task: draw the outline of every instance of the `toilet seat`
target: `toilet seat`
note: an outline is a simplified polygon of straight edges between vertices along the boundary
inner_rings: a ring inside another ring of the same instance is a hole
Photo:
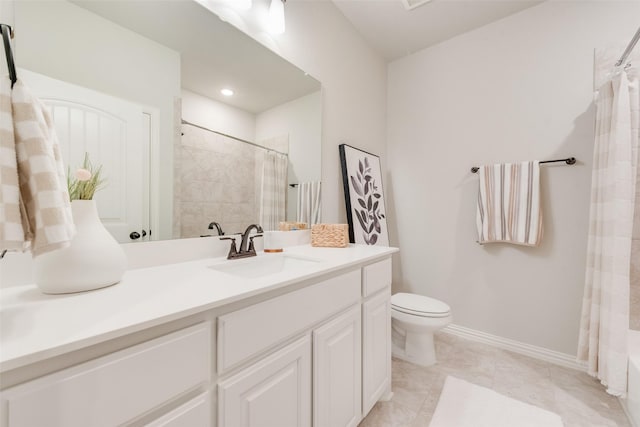
[[[429,317],[433,318],[446,317],[450,315],[450,307],[445,303],[436,299],[416,294],[402,293],[398,293],[391,296],[391,303],[392,309],[404,313],[421,317]]]

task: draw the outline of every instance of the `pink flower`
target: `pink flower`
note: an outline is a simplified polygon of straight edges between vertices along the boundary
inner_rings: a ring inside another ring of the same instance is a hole
[[[91,177],[92,175],[90,171],[86,169],[80,168],[75,172],[75,177],[80,181],[88,181]]]

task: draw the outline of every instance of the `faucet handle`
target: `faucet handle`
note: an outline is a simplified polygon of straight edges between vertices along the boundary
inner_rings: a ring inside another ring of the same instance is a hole
[[[254,235],[249,237],[249,246],[248,251],[251,252],[255,253],[254,238],[259,237],[263,237],[263,234],[256,234]]]
[[[236,241],[234,237],[220,237],[219,240],[231,240],[231,243],[229,252],[227,258],[230,259],[239,253],[237,251]]]

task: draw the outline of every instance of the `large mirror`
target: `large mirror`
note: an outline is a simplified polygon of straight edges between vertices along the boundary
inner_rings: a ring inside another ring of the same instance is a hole
[[[15,55],[21,78],[51,107],[65,155],[72,170],[88,151],[94,163],[103,165],[108,185],[95,196],[102,221],[121,242],[215,235],[219,232],[211,223],[217,222],[227,234],[243,231],[249,224],[259,223],[267,230],[277,229],[280,220],[312,222],[318,218],[321,145],[321,83],[221,19],[193,0],[156,1],[20,0],[14,1]],[[221,93],[224,88],[233,91],[232,97]]]

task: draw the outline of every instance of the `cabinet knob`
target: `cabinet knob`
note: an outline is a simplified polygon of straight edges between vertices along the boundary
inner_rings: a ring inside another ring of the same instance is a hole
[[[142,236],[136,231],[132,231],[129,236],[131,240],[136,240],[140,238]]]

